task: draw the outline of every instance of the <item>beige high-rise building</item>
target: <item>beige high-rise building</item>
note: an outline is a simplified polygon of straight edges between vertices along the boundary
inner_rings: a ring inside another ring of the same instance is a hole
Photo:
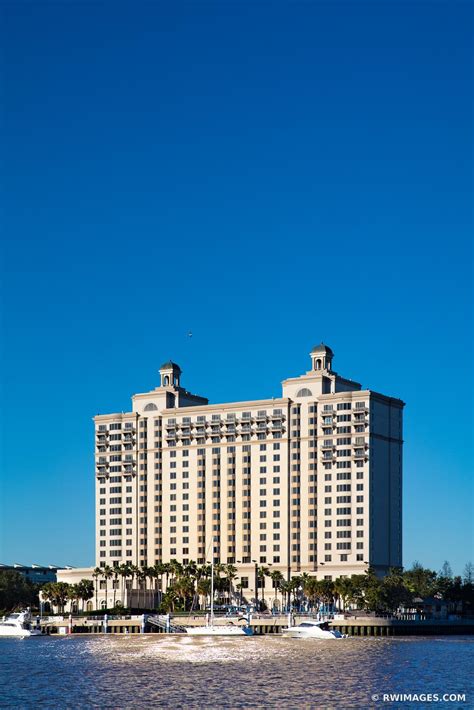
[[[402,417],[404,402],[363,388],[358,383],[338,375],[332,368],[333,351],[322,343],[311,350],[311,368],[303,375],[282,381],[282,398],[215,404],[182,388],[180,366],[168,361],[160,369],[160,384],[156,389],[133,396],[131,412],[95,416],[96,440],[97,566],[131,563],[140,566],[173,560],[204,562],[210,559],[212,540],[215,560],[235,564],[247,598],[253,597],[255,563],[281,571],[285,578],[306,572],[325,579],[364,572],[371,564],[380,574],[402,563]]]

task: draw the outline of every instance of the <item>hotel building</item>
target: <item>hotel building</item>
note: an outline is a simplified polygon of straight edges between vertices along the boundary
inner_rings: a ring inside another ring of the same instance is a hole
[[[213,546],[215,560],[236,565],[246,598],[254,596],[255,563],[281,571],[285,578],[306,572],[324,579],[365,572],[370,564],[380,574],[402,563],[402,401],[366,389],[333,371],[333,351],[322,343],[311,350],[311,368],[305,374],[282,381],[282,398],[213,404],[181,387],[181,369],[171,361],[160,367],[160,385],[151,391],[134,395],[130,412],[95,416],[96,564],[101,567],[127,563],[143,566],[172,560],[206,562]]]

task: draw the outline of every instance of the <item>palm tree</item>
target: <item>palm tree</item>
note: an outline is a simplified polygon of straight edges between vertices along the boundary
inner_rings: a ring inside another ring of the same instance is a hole
[[[52,582],[45,585],[45,591],[44,593],[48,595],[47,598],[51,600],[51,603],[57,606],[59,613],[64,613],[64,605],[68,598],[70,584],[63,582]]]
[[[130,564],[132,565],[129,566],[129,571],[131,578],[130,588],[130,592],[132,592],[134,584],[135,577],[136,577],[138,581],[139,575],[139,568],[135,565]],[[130,607],[131,605],[132,596],[130,593]]]
[[[163,586],[163,576],[166,571],[166,565],[161,562],[156,562],[153,568],[153,576],[155,580],[155,589],[159,594],[159,602],[160,604],[164,593]]]
[[[67,598],[70,602],[70,613],[78,613],[78,601],[80,593],[78,584],[70,584],[67,590]]]
[[[100,567],[96,567],[94,570],[92,575],[94,580],[95,592],[95,602],[96,612],[98,608],[98,578],[102,575],[102,571]]]
[[[270,575],[270,571],[268,567],[262,566],[257,569],[257,585],[262,588],[262,602],[264,602],[264,591],[265,577]],[[258,607],[262,605],[258,602],[258,587],[256,593],[257,607],[257,611],[259,610]]]
[[[230,564],[226,564],[224,567],[225,578],[226,578],[228,585],[228,603],[231,604],[233,591],[232,588],[232,583],[235,578],[236,580],[237,573],[237,569],[234,565]]]
[[[78,596],[82,602],[82,610],[84,613],[84,603],[89,600],[93,598],[94,594],[94,584],[91,580],[85,579],[81,579],[77,586],[78,588]]]
[[[197,583],[197,591],[198,595],[204,597],[204,609],[207,605],[207,599],[211,592],[211,582],[209,578],[205,577],[201,577]]]
[[[166,578],[165,582],[165,586],[164,593],[166,593],[168,586],[169,576],[172,571],[171,563],[169,562],[163,564],[163,574],[164,572]]]
[[[150,582],[150,590],[153,591],[153,580],[155,577],[155,572],[154,567],[146,566],[142,568],[143,577],[145,584],[145,599],[146,603],[145,605],[148,609],[150,606],[149,602],[150,600],[146,593],[148,588],[147,585],[147,580],[151,581]]]
[[[113,574],[113,570],[107,565],[105,565],[102,569],[101,574],[105,581],[105,609],[109,608],[108,607],[107,583],[108,580],[112,578]]]
[[[126,579],[129,574],[129,564],[125,563],[118,566],[117,571],[121,579],[121,603],[123,608],[125,605],[125,593]]]
[[[330,580],[324,579],[319,581],[319,585],[320,597],[323,602],[327,605],[334,603],[334,592],[335,594],[334,583]]]
[[[193,595],[194,589],[194,585],[192,581],[189,577],[183,576],[179,576],[175,581],[172,586],[174,591],[180,600],[182,599],[183,603],[183,611],[187,610],[186,609],[186,603],[188,598]]]
[[[278,605],[278,592],[281,588],[281,585],[284,580],[283,574],[279,571],[275,570],[270,573],[270,576],[272,580],[273,587],[275,591],[276,600]]]
[[[295,606],[297,605],[298,591],[301,584],[301,579],[299,576],[295,576],[289,581],[288,598],[289,605],[291,606],[291,593],[293,593],[293,603]]]
[[[169,563],[170,567],[170,572],[172,576],[173,581],[183,574],[183,566],[175,559],[174,559]]]
[[[193,610],[197,601],[197,595],[196,588],[197,582],[201,575],[201,569],[195,561],[191,560],[184,568],[184,575],[191,580],[193,590],[191,610],[192,608]]]
[[[52,584],[54,584],[50,582],[45,584],[41,587],[41,595],[44,600],[52,604],[53,597],[53,593]]]
[[[143,569],[138,567],[135,573],[137,583],[138,597],[138,608],[141,608],[141,596],[142,598],[141,592],[143,588],[143,582],[145,579],[145,577]]]
[[[290,606],[289,605],[289,598],[291,590],[291,586],[289,581],[285,581],[280,582],[279,588],[282,593],[282,598],[283,606],[285,609]]]
[[[119,568],[118,566],[114,566],[112,571],[113,573],[113,606],[115,609],[116,603],[116,594],[118,583],[119,572]]]
[[[316,577],[307,575],[304,581],[303,586],[303,591],[305,595],[308,599],[310,603],[311,607],[313,607],[318,604],[320,587],[319,583]]]
[[[339,597],[342,603],[342,611],[345,611],[346,606],[347,602],[352,600],[353,593],[354,589],[353,583],[349,577],[340,577],[335,580],[334,585],[334,591]]]

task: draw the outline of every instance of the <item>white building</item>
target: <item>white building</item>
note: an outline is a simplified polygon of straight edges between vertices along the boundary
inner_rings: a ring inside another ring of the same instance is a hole
[[[168,361],[160,369],[160,385],[153,390],[132,396],[131,412],[95,416],[96,542],[96,564],[100,567],[130,563],[142,567],[172,560],[204,562],[209,559],[212,539],[215,559],[235,565],[247,599],[254,595],[255,564],[277,569],[287,578],[306,572],[323,579],[365,572],[370,564],[379,574],[402,564],[402,401],[369,390],[333,371],[333,351],[322,343],[311,350],[311,368],[303,375],[282,382],[282,398],[214,404],[183,389],[180,366]]]

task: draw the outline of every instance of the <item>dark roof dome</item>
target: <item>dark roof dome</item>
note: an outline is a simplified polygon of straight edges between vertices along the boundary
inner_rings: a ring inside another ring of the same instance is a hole
[[[174,363],[170,360],[161,365],[160,370],[164,370],[173,369],[181,371],[180,366],[175,363]]]
[[[311,349],[311,354],[324,353],[331,355],[333,355],[333,352],[330,347],[326,345],[322,342],[321,344],[314,346],[312,350]]]

